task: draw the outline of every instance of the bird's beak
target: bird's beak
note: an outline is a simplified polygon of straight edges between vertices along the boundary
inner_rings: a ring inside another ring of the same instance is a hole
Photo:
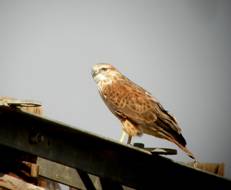
[[[96,74],[97,74],[96,70],[92,69],[91,73],[93,78],[95,78]]]

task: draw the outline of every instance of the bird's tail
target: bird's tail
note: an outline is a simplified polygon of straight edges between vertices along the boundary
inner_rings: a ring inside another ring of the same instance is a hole
[[[178,133],[174,132],[173,134],[173,131],[170,135],[167,131],[167,134],[165,130],[165,136],[166,140],[170,140],[169,141],[174,143],[182,150],[191,158],[196,161],[196,159],[192,152],[186,147],[187,144],[185,139],[184,138],[181,133]]]
[[[152,135],[160,138],[165,139],[175,144],[191,158],[195,161],[196,161],[196,159],[192,152],[186,147],[186,142],[183,136],[182,135],[182,134],[172,132],[171,134],[166,131],[162,129],[159,129],[161,130],[157,132],[156,130],[152,130],[152,128],[148,128],[150,129],[146,129],[145,132],[146,133],[150,135]]]
[[[172,123],[162,121],[161,119],[158,119],[156,122],[158,130],[154,132],[153,130],[153,135],[154,135],[161,138],[165,139],[175,144],[188,155],[188,156],[196,161],[195,157],[191,151],[186,147],[186,141],[182,135],[180,131],[176,131],[175,129],[177,125],[177,122],[175,128],[172,125]]]
[[[174,139],[176,138],[170,138],[172,137],[166,139],[174,143],[182,150],[191,158],[196,161],[196,159],[192,152],[186,147],[186,144],[183,145],[181,144],[176,140]],[[180,134],[178,134],[182,137],[180,138],[185,138]]]

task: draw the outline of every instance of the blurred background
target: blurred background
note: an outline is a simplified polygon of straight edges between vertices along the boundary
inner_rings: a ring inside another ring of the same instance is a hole
[[[0,95],[24,99],[36,100],[43,103],[46,117],[64,122],[78,128],[86,130],[111,139],[118,140],[121,134],[121,124],[109,111],[98,94],[96,85],[91,76],[91,67],[95,64],[101,62],[111,63],[129,78],[145,88],[155,96],[167,110],[175,116],[179,122],[188,144],[188,148],[194,153],[200,162],[225,162],[225,176],[231,179],[231,128],[230,124],[231,110],[231,15],[231,2],[227,0],[167,0],[87,0],[83,1],[77,0],[42,0],[38,1],[22,0],[0,0]],[[176,148],[179,154],[170,158],[179,161],[192,161],[172,143],[145,135],[140,138],[134,138],[132,142],[142,142],[147,146]]]

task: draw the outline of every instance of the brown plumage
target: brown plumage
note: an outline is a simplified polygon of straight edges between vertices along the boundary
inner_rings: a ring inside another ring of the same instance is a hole
[[[167,112],[155,98],[147,91],[130,80],[118,71],[116,68],[109,64],[96,64],[92,70],[92,75],[97,84],[99,92],[101,96],[105,103],[113,114],[121,121],[123,130],[129,135],[130,140],[132,136],[139,136],[145,133],[156,137],[165,139],[176,144],[179,147],[185,152],[187,153],[189,157],[194,158],[193,154],[187,149],[185,140],[181,133],[181,130],[175,118]]]

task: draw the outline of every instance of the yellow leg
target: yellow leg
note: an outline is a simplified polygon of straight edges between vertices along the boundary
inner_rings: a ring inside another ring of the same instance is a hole
[[[120,137],[120,141],[122,144],[124,140],[126,135],[126,131],[125,133],[122,129],[121,139]]]

